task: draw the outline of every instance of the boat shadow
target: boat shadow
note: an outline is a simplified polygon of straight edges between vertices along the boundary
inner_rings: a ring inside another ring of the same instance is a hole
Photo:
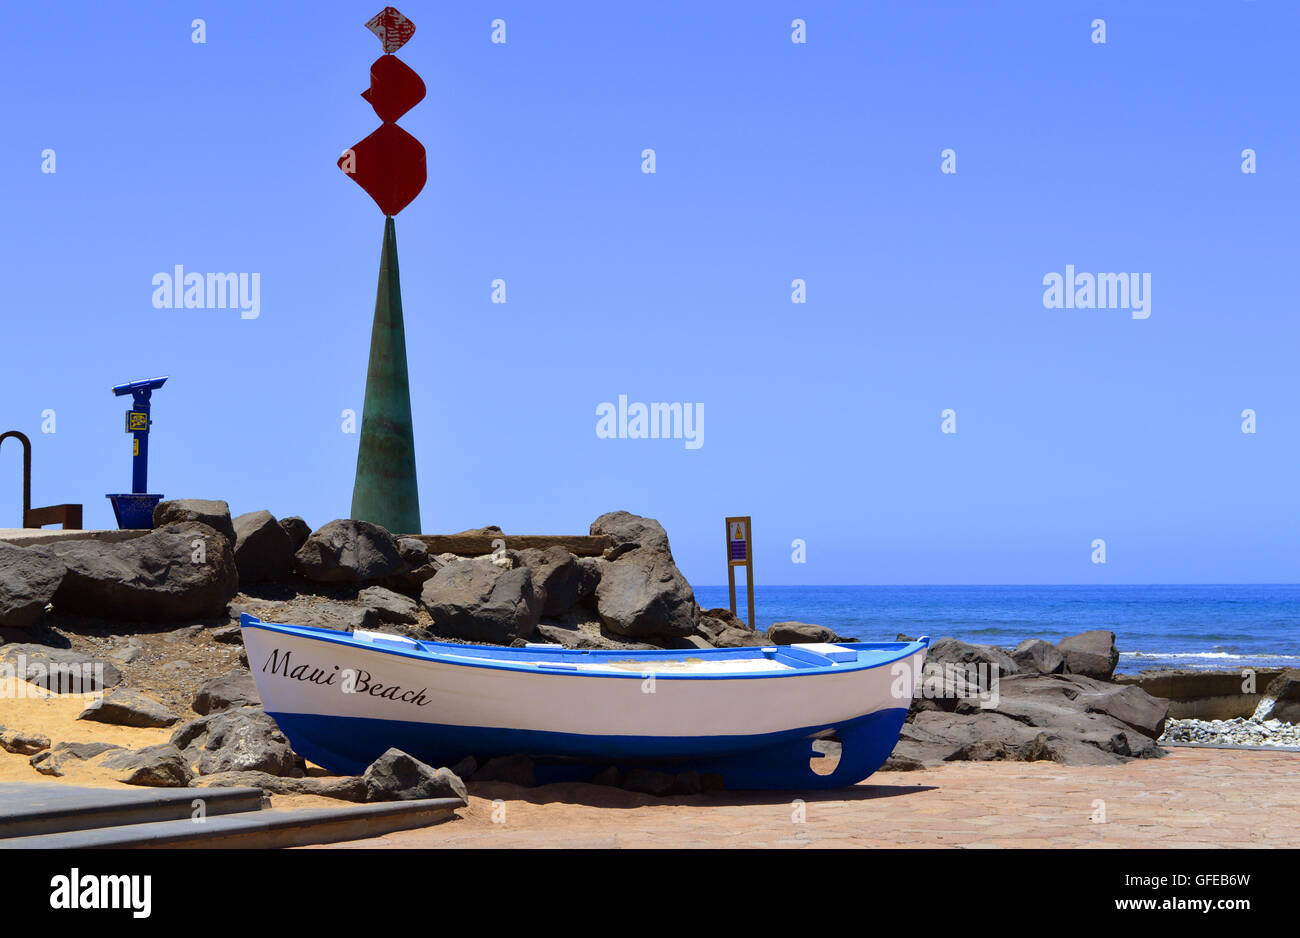
[[[695,794],[657,796],[615,787],[584,782],[555,782],[534,787],[525,787],[508,782],[481,781],[466,783],[471,796],[492,800],[524,802],[535,805],[572,804],[594,807],[631,809],[649,806],[722,806],[731,807],[789,805],[796,801],[807,803],[836,802],[856,802],[901,797],[937,790],[937,785],[918,784],[905,785],[864,782],[841,788],[809,790],[760,790],[712,791]]]

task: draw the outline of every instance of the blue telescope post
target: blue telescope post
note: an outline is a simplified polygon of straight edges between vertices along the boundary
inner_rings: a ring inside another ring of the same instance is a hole
[[[126,431],[133,435],[133,452],[132,493],[105,496],[111,500],[120,529],[135,529],[152,527],[153,510],[163,496],[147,494],[148,458],[148,442],[151,422],[150,403],[152,392],[163,386],[169,376],[147,379],[116,386],[111,389],[116,396],[132,395],[133,407],[126,412]]]

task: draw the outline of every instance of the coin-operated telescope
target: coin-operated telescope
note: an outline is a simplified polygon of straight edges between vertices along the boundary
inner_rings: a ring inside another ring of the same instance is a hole
[[[111,389],[116,396],[132,395],[133,405],[126,413],[125,430],[133,436],[133,467],[132,492],[128,494],[108,494],[120,529],[152,529],[154,509],[163,496],[159,494],[147,494],[148,443],[151,424],[150,403],[152,392],[163,386],[169,376],[147,379],[116,386]]]

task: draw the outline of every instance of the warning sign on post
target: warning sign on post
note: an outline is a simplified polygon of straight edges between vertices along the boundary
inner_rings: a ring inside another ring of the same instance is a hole
[[[729,541],[729,561],[733,563],[746,563],[749,559],[748,525],[746,519],[728,519]]]
[[[736,614],[735,577],[734,567],[741,566],[746,567],[748,612],[748,621],[751,629],[755,629],[754,595],[752,557],[752,535],[751,520],[749,516],[726,517],[726,523],[728,558],[728,576],[730,607],[732,614]]]

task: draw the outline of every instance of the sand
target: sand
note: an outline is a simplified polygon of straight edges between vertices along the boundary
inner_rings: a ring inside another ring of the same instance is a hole
[[[721,793],[660,799],[602,786],[571,784],[526,789],[502,783],[472,783],[470,805],[451,823],[333,846],[350,847],[936,847],[1162,847],[1243,846],[1300,847],[1300,753],[1175,748],[1164,758],[1101,767],[1067,767],[1048,762],[960,762],[917,771],[880,773],[852,788],[829,792],[783,793]],[[168,741],[171,728],[131,728],[76,720],[87,701],[79,697],[50,695],[28,683],[19,697],[0,700],[0,726],[48,736],[53,741],[100,741],[136,748]],[[0,751],[0,780],[130,788],[90,768],[80,768],[61,779],[38,774],[25,756]],[[284,809],[340,807],[344,802],[313,796],[272,796],[272,807]]]
[[[18,682],[19,692],[14,698],[0,699],[0,727],[47,736],[52,745],[61,742],[104,742],[135,749],[168,742],[175,728],[133,728],[75,719],[87,707],[87,698],[73,695],[51,695],[38,686],[27,682]],[[138,790],[139,786],[124,785],[92,765],[77,765],[62,777],[42,775],[29,764],[30,756],[9,753],[0,748],[0,782],[35,782]],[[271,795],[271,807],[279,809],[338,807],[347,803],[334,799],[303,795]]]
[[[591,785],[553,785],[529,790],[499,783],[471,785],[471,803],[454,822],[329,847],[443,848],[452,847],[1103,847],[1300,847],[1300,754],[1179,748],[1164,758],[1103,767],[1064,767],[1053,763],[965,762],[911,772],[878,774],[849,790],[803,793],[801,805],[791,793],[726,793],[662,799]]]

